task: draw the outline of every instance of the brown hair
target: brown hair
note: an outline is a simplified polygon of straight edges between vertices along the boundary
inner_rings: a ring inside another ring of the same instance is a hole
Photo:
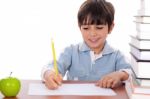
[[[80,28],[82,24],[83,25],[90,25],[94,24],[99,25],[104,24],[108,24],[108,26],[109,30],[114,20],[115,9],[114,8],[112,4],[111,3],[104,0],[86,0],[81,6],[78,12],[78,24]]]

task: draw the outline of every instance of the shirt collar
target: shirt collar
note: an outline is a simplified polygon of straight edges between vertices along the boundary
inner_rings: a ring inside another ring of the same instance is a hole
[[[110,53],[114,52],[114,50],[107,42],[106,40],[104,47],[102,51],[102,55],[110,54]],[[83,52],[86,51],[91,51],[91,50],[85,42],[84,42],[80,44],[79,47],[79,51]]]
[[[106,40],[104,47],[102,51],[102,55],[104,55],[109,54],[114,52],[116,50],[111,46],[109,45],[107,41]]]
[[[84,42],[80,44],[79,47],[79,51],[83,52],[86,51],[90,51],[91,49],[87,46],[88,45]]]

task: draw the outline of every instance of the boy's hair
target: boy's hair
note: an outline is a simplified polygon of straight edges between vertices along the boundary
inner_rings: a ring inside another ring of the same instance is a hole
[[[115,9],[114,8],[112,4],[111,3],[104,0],[86,0],[81,6],[78,12],[78,24],[80,28],[82,24],[83,25],[93,25],[93,24],[97,25],[108,24],[108,26],[109,30],[114,20]]]

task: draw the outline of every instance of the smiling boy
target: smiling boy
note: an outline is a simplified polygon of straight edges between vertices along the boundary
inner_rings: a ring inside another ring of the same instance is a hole
[[[65,74],[67,75],[67,80],[71,80],[90,81],[97,81],[96,85],[101,87],[108,88],[113,88],[118,86],[121,82],[126,80],[129,78],[130,72],[130,65],[126,60],[124,56],[120,51],[113,48],[108,44],[106,39],[109,34],[110,34],[114,27],[114,18],[115,10],[112,4],[111,3],[104,0],[86,0],[81,6],[78,12],[78,25],[80,29],[83,38],[83,42],[76,45],[72,45],[66,48],[57,61],[59,73],[56,78],[55,72],[53,69],[53,63],[51,63],[47,66],[43,68],[42,72],[42,76],[45,82],[45,85],[50,89],[57,89],[62,83],[62,79]]]

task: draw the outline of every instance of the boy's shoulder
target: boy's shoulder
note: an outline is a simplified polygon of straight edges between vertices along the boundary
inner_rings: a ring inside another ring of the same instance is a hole
[[[110,43],[106,41],[104,46],[102,54],[103,53],[104,54],[115,53],[119,52],[119,49],[118,49],[110,44]]]
[[[126,58],[126,55],[124,54],[127,54],[118,48],[109,44],[107,45],[114,51],[112,52],[118,56],[125,56]]]

